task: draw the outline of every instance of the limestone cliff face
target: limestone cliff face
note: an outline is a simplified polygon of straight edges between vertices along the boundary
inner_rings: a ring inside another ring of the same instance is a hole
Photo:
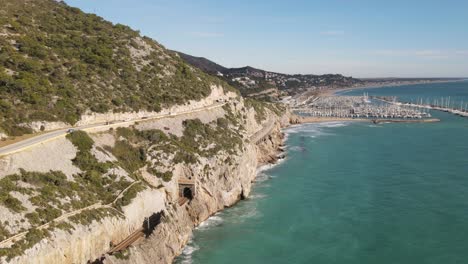
[[[123,240],[136,229],[141,227],[142,223],[146,217],[151,216],[153,212],[159,212],[165,209],[165,196],[163,192],[156,190],[150,190],[139,193],[129,206],[124,207],[124,213],[125,217],[105,217],[98,222],[94,221],[91,225],[75,225],[74,230],[70,232],[61,230],[53,232],[49,239],[41,241],[38,245],[26,251],[25,254],[10,261],[3,260],[2,263],[35,263],[39,264],[64,263],[87,263],[88,260],[94,260],[99,258],[108,250],[111,242]]]
[[[172,173],[172,179],[165,181],[148,172],[147,165],[139,170],[141,182],[146,184],[146,188],[137,194],[128,205],[122,206],[119,212],[105,216],[89,224],[75,224],[72,230],[54,230],[47,239],[42,240],[19,256],[9,260],[1,258],[1,263],[86,263],[90,261],[100,260],[106,263],[171,263],[176,256],[180,254],[192,235],[192,229],[217,212],[233,205],[239,200],[249,196],[258,165],[276,161],[284,140],[281,128],[289,124],[289,111],[280,117],[267,109],[263,122],[258,122],[255,117],[256,113],[253,109],[246,106],[240,97],[225,106],[215,109],[188,114],[183,117],[177,117],[152,121],[136,124],[133,129],[144,131],[158,128],[165,133],[179,136],[183,135],[183,124],[185,120],[197,119],[206,125],[215,126],[220,117],[233,118],[238,127],[230,127],[231,131],[238,129],[243,144],[234,151],[222,150],[213,155],[197,155],[197,162],[176,164],[170,161],[174,158],[166,155],[158,162],[159,166],[169,166]],[[0,177],[16,172],[21,168],[32,171],[62,170],[71,181],[80,170],[70,162],[76,154],[76,149],[65,139],[50,142],[29,151],[0,159],[0,165],[4,163]],[[112,247],[126,238],[144,225],[145,220],[156,214],[162,215],[161,221],[147,237],[139,239],[129,248],[130,254],[129,259],[119,259],[112,255],[107,254]],[[113,146],[120,138],[115,136],[115,129],[90,135],[94,139],[93,154],[100,162],[117,162],[118,159],[105,150]],[[179,179],[192,179],[195,183],[195,194],[193,199],[183,205],[179,205],[179,192],[178,183]],[[63,161],[57,158],[52,162],[25,166],[40,156],[47,157],[61,156]],[[209,102],[204,101],[198,104],[208,104],[220,99],[233,98],[214,89],[214,95],[209,98]],[[113,168],[112,173],[121,177],[130,179],[128,174],[120,166]],[[151,145],[146,151],[156,153]],[[62,144],[64,148],[57,148],[56,144]],[[149,158],[147,164],[156,161]],[[0,212],[8,209],[0,207]],[[253,135],[259,138],[252,141]],[[114,207],[108,210],[117,211]],[[26,220],[24,227],[28,227]],[[213,144],[206,148],[212,148]]]
[[[276,162],[282,150],[284,135],[281,131],[281,127],[289,124],[289,112],[281,117],[276,117],[274,128],[261,140],[256,144],[249,143],[244,151],[233,157],[235,163],[229,167],[224,161],[225,157],[217,156],[207,162],[213,169],[207,174],[197,178],[197,188],[195,198],[189,203],[181,207],[177,206],[167,207],[166,221],[159,224],[153,234],[146,240],[140,244],[131,248],[130,258],[126,260],[120,260],[110,256],[106,258],[105,263],[172,263],[173,259],[180,254],[192,235],[192,229],[217,212],[233,205],[238,201],[249,196],[258,165]]]
[[[139,245],[131,249],[130,259],[123,261],[110,257],[108,263],[171,263],[174,257],[180,254],[185,244],[187,244],[192,234],[192,229],[210,216],[226,207],[232,206],[240,199],[249,195],[252,183],[255,177],[257,164],[256,158],[257,154],[255,146],[249,145],[242,153],[230,158],[234,161],[234,165],[226,165],[224,158],[219,156],[206,161],[214,169],[201,177],[197,177],[196,194],[193,200],[183,206],[168,206],[164,222],[158,225],[154,233],[145,241]]]
[[[282,150],[284,135],[281,131],[281,124],[277,123],[275,127],[262,141],[257,144],[257,158],[258,162],[262,164],[271,163],[275,163],[278,159],[283,157],[279,154],[284,150]]]

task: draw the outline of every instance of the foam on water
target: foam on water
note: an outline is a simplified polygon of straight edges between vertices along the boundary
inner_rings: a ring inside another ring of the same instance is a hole
[[[181,264],[192,264],[193,262],[193,253],[199,250],[200,248],[193,240],[192,238],[184,249],[182,253],[179,258]]]
[[[259,167],[258,167],[256,172],[257,174],[257,178],[263,173],[283,163],[286,159],[287,158],[280,158],[275,162],[277,163],[271,164],[266,164]]]
[[[304,147],[296,146],[292,146],[288,148],[290,149],[288,150],[296,152],[304,151]]]
[[[258,193],[250,196],[249,195],[249,199],[262,199],[268,196],[266,194]]]
[[[301,133],[305,134],[309,137],[315,138],[316,136],[333,135],[325,131],[326,128],[335,128],[347,126],[352,122],[322,122],[320,123],[315,123],[298,125],[292,126],[283,131],[287,134],[285,135]]]
[[[319,127],[327,127],[331,128],[342,127],[349,125],[350,122],[326,122],[322,123],[319,123]]]
[[[264,182],[270,179],[271,177],[268,175],[262,172],[261,172],[259,173],[258,173],[254,181],[257,182]]]
[[[223,219],[220,215],[220,213],[218,213],[210,217],[199,225],[196,229],[205,229],[221,225],[223,223]]]

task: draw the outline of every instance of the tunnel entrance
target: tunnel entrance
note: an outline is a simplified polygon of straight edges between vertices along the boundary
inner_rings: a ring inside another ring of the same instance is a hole
[[[179,196],[178,203],[179,205],[183,205],[186,203],[191,201],[195,196],[195,181],[192,179],[182,178],[178,180],[179,192]]]
[[[191,188],[187,187],[186,186],[183,190],[183,197],[188,198],[186,199],[192,200],[193,198],[193,196]]]

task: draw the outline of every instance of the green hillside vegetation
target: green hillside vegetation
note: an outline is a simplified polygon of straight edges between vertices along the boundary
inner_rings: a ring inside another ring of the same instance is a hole
[[[172,135],[168,136],[159,130],[149,130],[141,131],[134,128],[118,128],[115,132],[115,137],[125,139],[117,141],[113,148],[107,148],[107,150],[113,153],[118,159],[121,166],[130,172],[134,172],[147,164],[147,171],[167,182],[172,179],[172,171],[160,171],[153,167],[153,164],[147,159],[155,160],[157,165],[165,158],[158,155],[148,154],[150,150],[165,154],[169,153],[174,155],[171,162],[174,164],[182,163],[191,164],[199,162],[199,157],[211,157],[222,151],[234,156],[243,146],[241,132],[244,128],[234,129],[235,123],[230,119],[220,118],[208,124],[202,123],[199,119],[187,120],[183,121],[184,129],[183,136],[179,137]],[[242,118],[238,116],[236,121]]]
[[[52,0],[2,0],[0,8],[0,127],[10,135],[20,135],[31,131],[17,124],[36,120],[55,121],[63,121],[73,124],[88,110],[95,112],[149,110],[158,111],[163,107],[203,98],[210,94],[210,84],[220,84],[224,87],[229,87],[219,79],[205,74],[199,70],[184,63],[178,56],[147,37],[140,37],[139,33],[121,24],[114,25],[93,14],[85,14],[80,10]]]

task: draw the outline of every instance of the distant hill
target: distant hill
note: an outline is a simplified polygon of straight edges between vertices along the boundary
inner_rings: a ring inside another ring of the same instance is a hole
[[[220,65],[205,58],[197,57],[178,52],[180,57],[193,66],[198,68],[209,74],[218,76],[233,86],[239,89],[244,96],[250,96],[260,98],[270,99],[275,98],[281,95],[293,95],[304,91],[309,88],[318,89],[339,88],[355,86],[364,83],[361,80],[337,74],[316,75],[310,74],[306,75],[296,74],[286,74],[271,72],[251,67],[233,68],[227,68]]]
[[[177,52],[182,59],[193,66],[194,66],[209,74],[216,74],[219,72],[223,73],[228,69],[224,67],[205,58],[201,57],[196,57],[186,54],[179,52]]]

